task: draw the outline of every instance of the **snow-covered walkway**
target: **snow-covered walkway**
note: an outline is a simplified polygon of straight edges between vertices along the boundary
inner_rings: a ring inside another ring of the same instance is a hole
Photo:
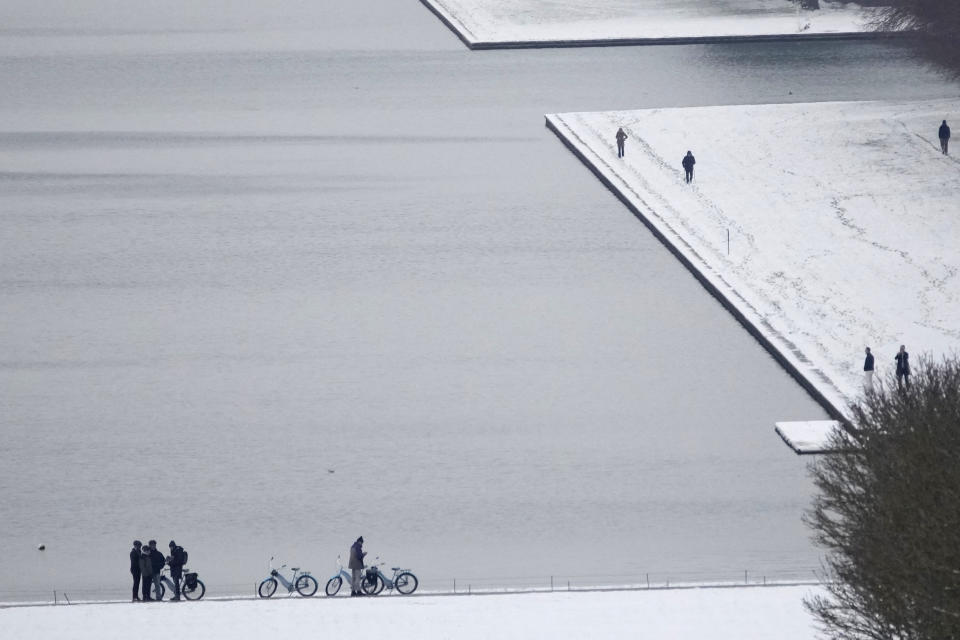
[[[605,0],[421,0],[471,48],[499,48],[543,46],[579,46],[617,43],[621,44],[733,39],[757,39],[795,37],[823,37],[864,33],[872,11],[851,3],[821,1],[821,10],[800,12],[791,0],[656,0],[641,2],[612,2]]]
[[[251,600],[142,604],[100,604],[0,609],[0,629],[4,638],[34,638],[46,640],[168,640],[172,638],[201,638],[205,640],[260,640],[264,638],[305,637],[329,638],[383,636],[393,640],[450,638],[460,640],[563,638],[577,639],[650,638],[677,640],[748,640],[752,639],[813,640],[813,621],[803,608],[801,599],[815,587],[771,587],[711,588],[655,591],[571,592],[501,595],[346,598],[288,598],[266,601]]]
[[[712,287],[760,332],[781,359],[801,374],[827,401],[842,410],[861,393],[864,347],[872,346],[879,378],[891,371],[898,346],[905,343],[915,365],[920,353],[946,354],[960,347],[960,165],[957,158],[941,155],[936,133],[941,120],[960,113],[960,100],[946,101],[788,104],[548,115],[548,124]],[[689,148],[697,159],[694,183],[685,185],[680,161]],[[625,159],[617,158],[614,134],[621,125],[628,134]]]

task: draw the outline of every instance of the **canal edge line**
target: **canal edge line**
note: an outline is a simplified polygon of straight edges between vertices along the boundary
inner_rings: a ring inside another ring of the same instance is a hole
[[[709,293],[736,319],[833,419],[840,421],[841,425],[847,425],[846,403],[842,394],[823,376],[818,380],[813,376],[816,372],[803,355],[796,350],[787,338],[775,330],[739,296],[736,290],[729,286],[716,283],[695,257],[690,256],[683,246],[683,240],[680,235],[666,227],[653,211],[644,212],[627,195],[600,167],[589,158],[584,148],[589,149],[586,145],[575,141],[576,135],[564,122],[560,114],[546,114],[545,124],[560,140],[653,234],[692,274]],[[737,300],[742,301],[743,309]]]
[[[905,32],[864,31],[803,33],[695,36],[566,39],[485,41],[477,39],[467,26],[441,2],[434,0],[419,0],[430,11],[471,50],[502,50],[519,49],[641,46],[668,45],[767,42],[811,40],[868,40],[909,35]]]

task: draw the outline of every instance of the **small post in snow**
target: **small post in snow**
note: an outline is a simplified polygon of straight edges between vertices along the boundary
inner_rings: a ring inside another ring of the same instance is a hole
[[[456,580],[454,577],[453,584],[453,592],[455,593],[457,592],[456,585]]]
[[[64,595],[64,597],[68,605],[71,604],[69,600],[68,596],[65,592]]]
[[[553,576],[550,576],[550,589],[552,593],[554,590],[554,585]]]
[[[744,580],[745,584],[748,584],[748,571],[746,570],[744,570]]]
[[[727,230],[727,253],[729,257],[730,251],[730,236],[729,227]]]
[[[649,573],[647,573],[646,576],[647,589],[649,589],[650,588],[650,584]]]
[[[55,606],[57,603],[58,605],[57,594],[56,590],[53,591],[54,597],[54,602]]]

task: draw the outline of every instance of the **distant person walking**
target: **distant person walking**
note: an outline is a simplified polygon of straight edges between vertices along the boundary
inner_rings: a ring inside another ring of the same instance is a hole
[[[140,601],[139,593],[140,593],[141,572],[140,563],[142,544],[139,540],[135,540],[132,548],[129,554],[130,564],[130,570],[133,579],[132,600],[134,602]]]
[[[904,345],[901,345],[899,351],[895,357],[897,363],[896,368],[896,376],[898,384],[898,389],[902,389],[904,381],[908,390],[910,387],[909,377],[911,376],[909,360],[909,355],[906,351]]]
[[[147,602],[154,600],[150,597],[151,586],[153,583],[153,564],[150,551],[149,546],[143,546],[141,550],[139,561],[142,585],[142,601]]]
[[[616,135],[616,139],[618,151],[618,157],[625,157],[625,140],[629,137],[622,128],[618,128]]]
[[[938,131],[938,135],[940,142],[941,150],[944,155],[948,155],[948,143],[951,135],[950,128],[944,119]]]
[[[689,149],[682,160],[682,165],[685,171],[685,179],[688,184],[693,180],[694,170],[694,166],[696,162],[695,158]]]
[[[874,362],[874,358],[869,347],[864,350],[866,355],[863,367],[864,373],[864,387],[866,391],[873,391]]]
[[[362,535],[352,544],[350,552],[349,567],[351,570],[351,596],[358,596],[362,595],[361,588],[361,578],[364,565],[363,559],[366,554],[362,548],[364,541]]]

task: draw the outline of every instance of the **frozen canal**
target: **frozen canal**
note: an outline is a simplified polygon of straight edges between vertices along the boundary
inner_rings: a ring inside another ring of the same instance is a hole
[[[0,218],[0,539],[7,581],[0,599],[43,597],[53,589],[119,596],[128,579],[126,553],[133,538],[178,539],[212,592],[251,591],[273,553],[325,575],[359,533],[373,552],[417,570],[426,588],[461,581],[511,584],[510,578],[592,575],[607,583],[649,572],[678,579],[749,570],[771,574],[817,566],[817,555],[799,518],[812,493],[803,464],[773,435],[774,420],[823,418],[824,413],[617,200],[542,126],[547,112],[796,101],[945,97],[956,92],[891,46],[867,43],[807,43],[469,53],[420,3],[336,1],[302,14],[257,16],[223,25],[215,12],[192,23],[214,32],[139,33],[127,23],[84,32],[89,16],[61,16],[63,30],[34,30],[40,18],[22,19],[0,36]],[[144,25],[180,28],[146,14]]]

